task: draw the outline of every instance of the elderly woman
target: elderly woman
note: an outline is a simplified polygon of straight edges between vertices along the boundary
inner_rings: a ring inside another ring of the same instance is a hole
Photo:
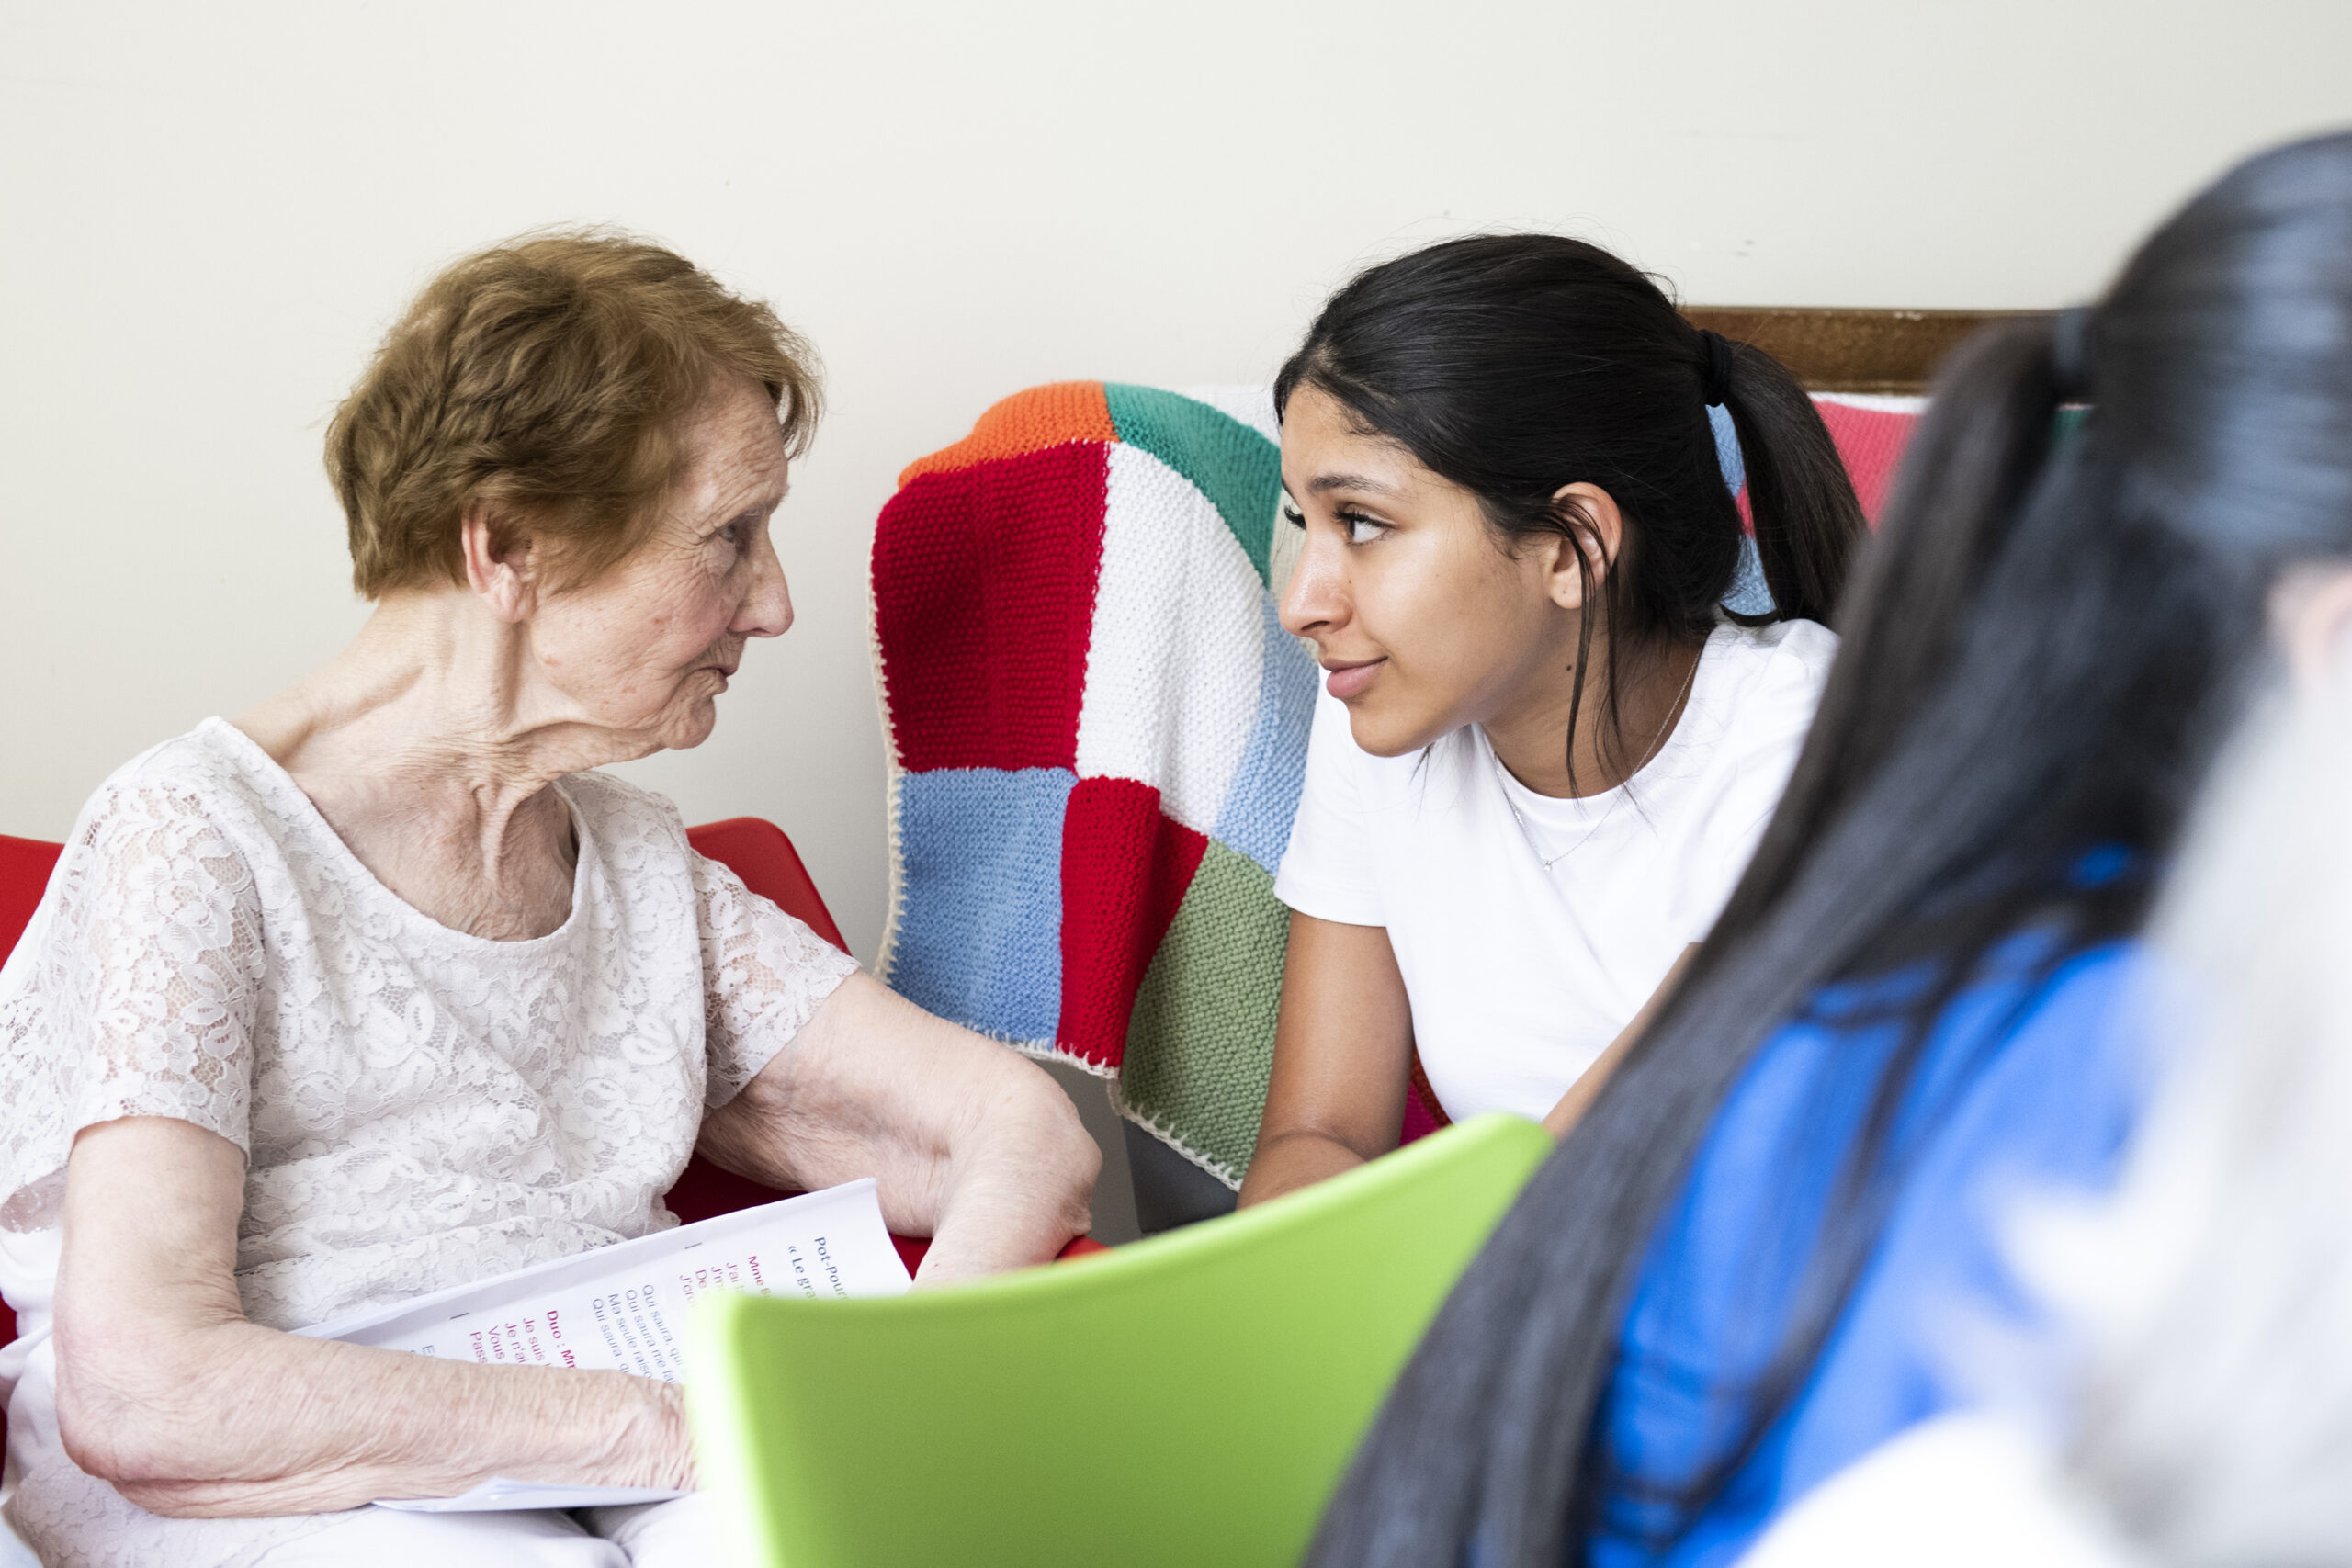
[[[493,1475],[587,1484],[691,1487],[695,1468],[676,1389],[616,1372],[467,1365],[299,1337],[286,1330],[669,1226],[662,1199],[695,1149],[768,1183],[811,1188],[874,1175],[893,1227],[935,1237],[922,1274],[936,1280],[1046,1260],[1083,1227],[1098,1156],[1064,1095],[1033,1065],[898,999],[799,923],[691,851],[673,807],[595,768],[703,740],[751,639],[783,634],[793,615],[769,529],[817,411],[806,348],[770,314],[658,247],[593,233],[526,239],[458,263],[424,291],[333,423],[328,454],[370,621],[340,658],[234,722],[213,718],[127,763],[86,807],[32,928],[0,979],[0,1280],[24,1323],[10,1413],[10,1519],[50,1563],[278,1564],[435,1555],[435,1564],[668,1562],[699,1551],[695,1501],[580,1515],[413,1516],[355,1510],[373,1498],[458,1494]]]

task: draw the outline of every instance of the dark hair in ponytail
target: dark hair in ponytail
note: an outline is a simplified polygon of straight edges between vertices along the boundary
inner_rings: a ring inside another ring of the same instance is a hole
[[[1739,576],[1743,525],[1724,482],[1705,402],[1715,394],[1731,413],[1747,469],[1757,549],[1775,608],[1762,619],[1829,619],[1865,524],[1844,468],[1811,400],[1770,355],[1700,333],[1650,277],[1597,246],[1554,235],[1469,237],[1431,246],[1361,273],[1330,299],[1275,381],[1277,412],[1303,385],[1327,392],[1369,429],[1398,442],[1430,470],[1474,493],[1506,542],[1559,534],[1576,540],[1589,615],[1583,617],[1569,726],[1573,737],[1596,629],[1608,637],[1601,754],[1621,762],[1620,681],[1668,648],[1704,641]],[[1555,503],[1555,491],[1576,481],[1597,485],[1616,502],[1626,526],[1618,555],[1597,585],[1592,563],[1600,540],[1589,517]]]
[[[2288,147],[2242,166],[2194,201],[2141,249],[2095,317],[2003,328],[1966,347],[1944,373],[1843,616],[1844,642],[1806,750],[1754,862],[1666,1010],[1474,1262],[1400,1380],[1327,1515],[1310,1562],[1455,1567],[1475,1540],[1482,1568],[1576,1562],[1611,1479],[1591,1434],[1648,1242],[1732,1084],[1763,1041],[1828,982],[1922,963],[1934,982],[1896,1010],[1913,1043],[1877,1066],[1875,1127],[1902,1099],[1928,1023],[2005,937],[2029,926],[2048,933],[2047,965],[2140,927],[2158,873],[2265,652],[2267,592],[2296,561],[2352,558],[2352,136]],[[1865,1133],[1819,1232],[1797,1237],[1812,1258],[1781,1351],[1757,1383],[1708,1393],[1747,1409],[1747,1426],[1678,1504],[1687,1527],[1801,1390],[1877,1240],[1899,1173],[1886,1168],[1883,1134]],[[2074,435],[2052,434],[2086,357],[2093,409]],[[2112,850],[2109,874],[2082,874],[2091,849]]]

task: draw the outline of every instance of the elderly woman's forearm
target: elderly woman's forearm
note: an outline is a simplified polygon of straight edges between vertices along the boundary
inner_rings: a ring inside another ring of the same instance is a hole
[[[1013,1150],[1021,1139],[1042,1139],[1046,1151],[1067,1155],[1093,1147],[1067,1097],[1042,1070],[1005,1047],[933,1016],[862,974],[850,976],[736,1099],[706,1121],[701,1146],[729,1168],[814,1188],[870,1176],[879,1179],[885,1216],[894,1227],[928,1235],[958,1170]]]
[[[152,1512],[188,1516],[258,1516],[347,1508],[386,1495],[447,1495],[497,1475],[593,1484],[690,1486],[692,1461],[675,1389],[620,1373],[478,1366],[301,1338],[240,1323],[160,1332],[116,1355],[101,1345],[60,1355],[60,1437],[74,1461]]]
[[[153,1511],[259,1515],[353,1506],[380,1496],[460,1493],[493,1474],[596,1483],[677,1484],[692,1465],[674,1390],[619,1373],[477,1366],[313,1339],[264,1328],[245,1319],[233,1268],[245,1159],[227,1140],[182,1122],[145,1116],[85,1128],[72,1152],[54,1319],[58,1435],[69,1458]]]
[[[1044,1261],[1085,1228],[1101,1156],[1069,1098],[1046,1072],[1004,1047],[927,1013],[864,975],[853,975],[732,1102],[706,1121],[701,1148],[730,1169],[810,1188],[874,1176],[887,1222],[902,1234],[933,1235],[936,1242],[920,1274],[924,1282]]]

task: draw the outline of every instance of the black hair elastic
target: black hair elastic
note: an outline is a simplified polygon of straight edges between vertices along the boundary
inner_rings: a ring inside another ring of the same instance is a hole
[[[1726,339],[1711,330],[1701,329],[1700,335],[1705,349],[1702,396],[1705,405],[1711,407],[1725,405],[1729,398],[1735,363],[1733,346]]]
[[[2077,306],[2060,311],[2052,320],[2052,358],[2053,384],[2057,399],[2062,403],[2088,400],[2093,372],[2091,336],[2094,311],[2089,306]]]

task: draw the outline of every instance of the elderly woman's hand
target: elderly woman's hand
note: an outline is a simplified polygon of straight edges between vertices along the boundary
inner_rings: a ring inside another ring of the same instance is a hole
[[[897,1232],[934,1237],[917,1283],[944,1282],[1048,1260],[1088,1226],[1091,1198],[1102,1156],[1067,1096],[1043,1070],[1008,1049],[929,1014],[862,973],[849,976],[737,1098],[706,1121],[699,1147],[719,1165],[775,1184],[815,1188],[867,1176],[877,1177],[885,1218]]]
[[[494,1475],[583,1484],[691,1487],[695,1471],[677,1389],[618,1372],[475,1365],[309,1338],[260,1327],[243,1318],[233,1269],[245,1172],[239,1149],[218,1135],[176,1120],[138,1116],[89,1127],[76,1142],[69,1168],[63,1251],[55,1300],[58,1431],[72,1460],[150,1512],[179,1517],[256,1517],[353,1508],[379,1497],[457,1495]]]

